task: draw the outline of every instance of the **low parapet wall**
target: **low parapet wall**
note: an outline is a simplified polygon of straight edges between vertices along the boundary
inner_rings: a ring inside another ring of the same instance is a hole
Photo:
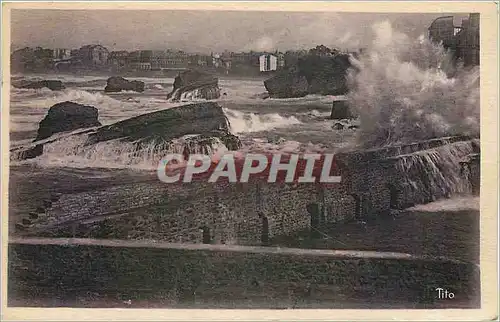
[[[108,187],[95,191],[88,191],[60,196],[35,220],[35,226],[21,233],[29,236],[38,235],[58,237],[73,237],[135,239],[150,239],[171,242],[246,244],[256,245],[265,244],[274,236],[286,235],[302,229],[319,228],[324,224],[387,213],[392,209],[401,209],[415,204],[428,202],[458,193],[469,193],[472,189],[471,178],[479,183],[479,162],[473,163],[468,175],[462,173],[462,160],[480,149],[478,140],[465,137],[452,137],[381,149],[340,154],[336,156],[337,164],[342,180],[341,184],[327,185],[305,183],[299,184],[271,184],[256,181],[243,184],[214,184],[206,182],[199,182],[183,185],[167,185],[158,180]]]
[[[148,307],[165,307],[288,308],[359,308],[368,307],[387,308],[480,307],[479,269],[476,265],[441,259],[424,258],[396,253],[314,250],[214,245],[171,244],[163,243],[151,244],[132,241],[57,239],[16,239],[9,242],[8,296],[10,306],[40,306],[103,307],[127,306],[127,301]],[[454,299],[439,299],[436,288],[442,288],[454,293]]]

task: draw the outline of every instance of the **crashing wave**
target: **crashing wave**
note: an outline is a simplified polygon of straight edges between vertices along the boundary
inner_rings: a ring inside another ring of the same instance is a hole
[[[106,141],[91,145],[86,145],[88,138],[87,134],[65,136],[67,137],[43,145],[43,154],[37,157],[35,161],[39,166],[58,166],[78,168],[94,167],[99,168],[126,168],[150,170],[156,170],[160,160],[168,153],[185,154],[196,154],[215,155],[227,151],[227,148],[220,138],[214,137],[205,137],[201,135],[189,135],[169,141],[155,140],[145,143],[139,141],[127,142],[119,139]],[[22,154],[12,154],[12,162],[34,162],[22,160]]]
[[[302,124],[295,116],[285,117],[277,113],[263,114],[246,113],[226,108],[225,107],[224,112],[228,119],[231,125],[231,129],[233,133],[237,134],[253,132],[265,131],[281,127],[285,127],[293,125]]]
[[[368,148],[427,139],[444,136],[465,134],[475,136],[479,135],[479,67],[468,69],[450,64],[450,56],[444,48],[431,42],[424,37],[414,40],[394,30],[388,22],[375,24],[373,30],[375,34],[370,52],[360,56],[359,60],[353,59],[353,64],[360,70],[349,75],[351,91],[348,95],[349,104],[359,113],[361,121],[359,136],[360,143]]]

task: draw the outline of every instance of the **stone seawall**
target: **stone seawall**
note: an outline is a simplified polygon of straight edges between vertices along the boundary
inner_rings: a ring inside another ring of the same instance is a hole
[[[170,244],[150,244],[133,241],[41,239],[10,240],[9,249],[8,286],[9,306],[16,306],[127,307],[126,300],[144,307],[168,307],[285,308],[361,308],[366,307],[393,308],[480,307],[479,268],[475,265],[448,260],[425,258],[396,253],[314,250],[216,245]],[[436,290],[440,286],[455,294],[454,300],[438,300]]]
[[[354,197],[357,203],[356,217],[363,217],[385,213],[392,209],[403,209],[418,204],[426,203],[456,194],[471,192],[471,181],[478,181],[479,163],[477,163],[476,171],[467,175],[463,173],[463,161],[473,154],[479,152],[479,140],[465,137],[451,137],[430,140],[417,143],[386,148],[342,154],[337,157],[339,167],[343,168],[342,175],[343,185],[348,194]]]
[[[18,233],[28,236],[136,239],[148,239],[175,242],[256,245],[267,244],[271,238],[310,228],[321,229],[323,224],[386,214],[392,209],[402,209],[415,204],[424,203],[462,193],[478,192],[479,174],[479,140],[462,137],[451,137],[438,139],[412,144],[381,149],[338,154],[335,159],[342,178],[341,184],[270,184],[260,181],[252,181],[244,184],[196,182],[179,185],[165,184],[156,179],[147,182],[133,183],[59,196],[36,219],[30,220],[33,226]]]

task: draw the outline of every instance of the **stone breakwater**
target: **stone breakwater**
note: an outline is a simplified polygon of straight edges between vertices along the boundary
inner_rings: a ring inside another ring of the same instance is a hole
[[[128,307],[240,308],[367,308],[371,306],[375,308],[476,308],[480,306],[479,269],[476,265],[443,259],[432,259],[396,253],[291,249],[218,245],[154,244],[131,241],[45,239],[11,240],[9,247],[9,306]],[[438,300],[436,290],[440,286],[457,295],[453,300]]]
[[[399,209],[463,193],[479,193],[479,140],[465,137],[450,137],[382,149],[336,154],[336,163],[343,181],[339,184],[313,184],[309,183],[271,184],[257,180],[241,183],[195,181],[190,183],[173,185],[161,183],[156,177],[146,181],[104,187],[96,190],[68,193],[56,196],[18,223],[15,234],[26,236],[104,238],[125,239],[146,239],[170,242],[254,245],[267,244],[271,238],[310,228],[320,229],[324,224],[387,214],[393,209]]]

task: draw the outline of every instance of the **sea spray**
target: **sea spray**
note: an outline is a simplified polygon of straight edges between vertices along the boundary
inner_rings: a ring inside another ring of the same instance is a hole
[[[352,58],[352,63],[358,70],[348,75],[351,91],[347,96],[350,104],[360,116],[361,126],[359,133],[359,143],[366,147],[377,147],[399,143],[411,142],[449,135],[465,134],[474,136],[479,134],[479,67],[465,69],[458,65],[455,69],[450,62],[450,55],[439,45],[433,44],[424,36],[414,40],[394,30],[388,22],[374,24],[374,39],[369,52],[363,54],[356,59]]]

